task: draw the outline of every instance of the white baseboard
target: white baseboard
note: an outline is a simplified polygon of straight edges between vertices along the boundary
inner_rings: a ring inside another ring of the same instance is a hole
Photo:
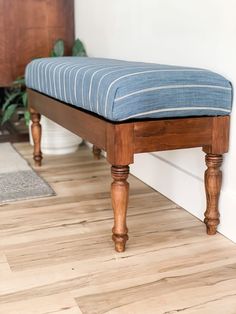
[[[221,222],[218,229],[219,232],[231,240],[236,243],[236,227],[235,229],[236,221],[236,195],[235,191],[227,190],[226,191],[222,191],[220,200],[220,204]]]
[[[153,154],[148,153],[144,154],[137,154],[135,157],[135,163],[131,167],[131,173],[135,176],[179,205],[201,220],[203,220],[206,205],[205,196],[204,183],[202,179],[179,167]],[[219,232],[236,243],[236,230],[235,226],[236,216],[236,194],[231,191],[224,191],[223,189],[220,199],[220,203],[221,223],[218,228]]]

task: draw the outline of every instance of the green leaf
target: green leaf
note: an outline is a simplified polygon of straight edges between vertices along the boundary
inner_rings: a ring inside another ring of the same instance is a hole
[[[25,86],[25,78],[23,77],[18,77],[14,82],[13,80],[13,85],[21,85]]]
[[[57,57],[57,56],[53,50],[52,50],[50,54],[50,57]]]
[[[25,123],[28,127],[29,126],[30,120],[30,113],[28,110],[24,112],[24,115]]]
[[[6,100],[2,107],[2,111],[5,112],[6,109],[7,111],[8,106],[22,93],[18,91],[17,92],[10,94],[8,98]]]
[[[5,111],[4,110],[3,117],[1,122],[1,126],[2,125],[10,119],[14,113],[17,107],[17,104],[13,104],[9,105]]]
[[[82,56],[86,57],[87,55],[85,48],[83,44],[80,40],[81,39],[76,39],[76,40],[73,46],[72,51],[72,55],[75,56]]]
[[[28,106],[28,95],[26,91],[24,91],[21,96],[22,100],[22,101],[24,108],[27,108]]]
[[[5,98],[6,98],[10,97],[11,93],[11,91],[10,90],[6,88],[5,91]]]
[[[60,57],[64,56],[64,41],[62,39],[58,39],[55,43],[53,49],[51,53],[51,56],[56,57]]]

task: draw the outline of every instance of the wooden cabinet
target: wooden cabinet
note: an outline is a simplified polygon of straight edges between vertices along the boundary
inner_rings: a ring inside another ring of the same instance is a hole
[[[56,39],[61,38],[65,40],[66,48],[66,53],[70,52],[74,39],[74,0],[0,0],[0,86],[9,86],[16,77],[23,74],[27,63],[34,58],[48,56]]]

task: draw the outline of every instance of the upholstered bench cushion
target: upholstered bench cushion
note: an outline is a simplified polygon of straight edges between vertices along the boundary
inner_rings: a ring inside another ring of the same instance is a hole
[[[60,58],[45,58],[34,60],[27,66],[26,75],[26,83],[28,87],[62,101],[93,112],[113,121],[120,121],[128,119],[159,118],[169,117],[229,115],[231,111],[232,99],[232,87],[229,81],[220,75],[207,70],[201,69],[145,63],[96,58],[64,57]]]

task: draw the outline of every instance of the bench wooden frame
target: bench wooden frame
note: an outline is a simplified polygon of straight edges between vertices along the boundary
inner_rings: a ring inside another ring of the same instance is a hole
[[[207,204],[207,208],[205,212],[205,222],[208,234],[212,235],[216,233],[217,226],[219,223],[219,215],[218,202],[221,188],[222,174],[220,169],[223,159],[222,155],[228,151],[229,135],[229,116],[207,117],[199,117],[168,119],[163,119],[117,122],[109,121],[99,116],[69,105],[35,91],[28,89],[30,110],[32,123],[32,134],[34,142],[34,158],[36,166],[41,166],[42,155],[40,146],[41,138],[41,134],[40,115],[42,114],[88,141],[94,144],[94,155],[98,159],[102,149],[107,152],[107,159],[111,166],[111,173],[113,180],[111,187],[112,204],[114,212],[114,226],[112,230],[113,234],[112,238],[115,243],[115,249],[119,252],[124,251],[126,242],[128,239],[128,231],[126,223],[126,217],[128,201],[129,187],[127,180],[129,173],[129,165],[134,163],[134,153],[150,152],[185,148],[202,147],[206,155],[206,161],[207,169],[205,173],[205,184]]]

